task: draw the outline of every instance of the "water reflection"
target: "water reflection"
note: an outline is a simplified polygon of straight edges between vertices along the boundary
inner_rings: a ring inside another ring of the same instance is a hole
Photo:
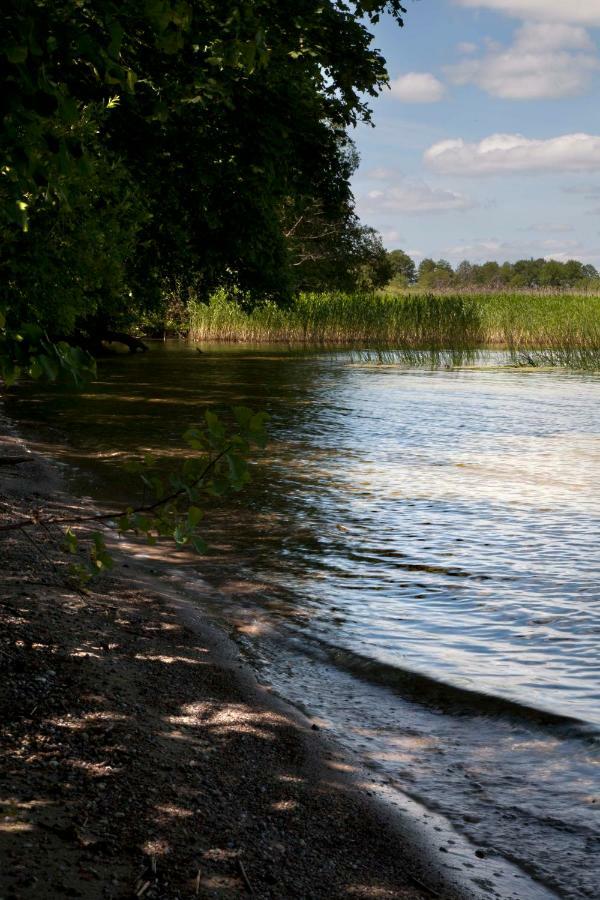
[[[342,355],[297,354],[242,348],[196,350],[182,346],[155,349],[149,358],[119,357],[101,365],[99,382],[81,396],[62,391],[14,393],[8,410],[48,449],[71,464],[70,479],[78,491],[106,501],[126,497],[130,487],[118,464],[140,449],[168,455],[181,452],[180,435],[207,405],[220,408],[241,402],[272,413],[271,445],[255,465],[255,481],[244,502],[210,514],[213,554],[201,563],[201,573],[221,589],[220,603],[236,621],[254,659],[287,696],[306,705],[390,779],[415,795],[437,803],[466,833],[530,867],[569,897],[592,896],[599,879],[590,852],[600,845],[597,818],[597,768],[591,747],[559,732],[537,731],[537,723],[474,711],[458,716],[452,705],[418,702],[382,686],[386,680],[348,664],[353,657],[369,661],[381,671],[420,672],[439,682],[600,726],[599,561],[600,379],[591,375],[502,370],[412,371],[395,366],[373,367]],[[182,581],[193,595],[195,560],[178,559]]]
[[[432,372],[347,365],[343,357],[238,349],[205,351],[178,345],[154,350],[150,358],[123,356],[101,364],[99,381],[82,395],[64,391],[14,395],[10,411],[35,430],[44,446],[77,466],[76,488],[110,502],[131,490],[131,481],[119,468],[124,459],[143,450],[166,456],[181,452],[181,434],[207,405],[221,408],[242,402],[272,413],[272,443],[255,467],[256,477],[249,497],[234,506],[238,529],[230,529],[232,509],[211,516],[214,534],[232,548],[236,561],[302,613],[319,637],[393,665],[408,666],[468,687],[504,693],[508,698],[600,723],[596,638],[600,630],[597,556],[600,452],[600,383],[593,376],[489,370]]]

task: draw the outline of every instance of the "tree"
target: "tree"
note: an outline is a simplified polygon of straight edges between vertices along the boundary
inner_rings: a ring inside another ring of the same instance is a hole
[[[489,286],[498,287],[500,283],[500,265],[495,261],[488,261],[479,267],[478,278],[479,283]]]
[[[416,267],[414,262],[409,255],[400,249],[389,251],[388,256],[392,269],[392,277],[395,281],[399,281],[407,285],[416,283]]]
[[[425,278],[435,271],[436,265],[435,261],[430,258],[424,258],[420,263],[418,267],[418,280],[420,284],[424,278]]]
[[[431,289],[448,287],[454,281],[454,273],[451,264],[447,261],[442,259],[437,261],[427,258],[420,263],[418,271],[418,283],[423,287]]]
[[[463,286],[471,285],[474,281],[474,274],[473,270],[474,268],[470,262],[464,259],[457,267],[455,273],[457,282]]]
[[[504,286],[509,284],[512,276],[513,270],[512,264],[508,262],[504,262],[500,267],[499,277],[502,285]]]
[[[558,287],[563,286],[566,282],[564,266],[561,262],[553,260],[548,260],[540,267],[539,276],[539,286]]]
[[[384,247],[380,235],[373,229],[366,226],[361,227],[362,234],[361,247],[363,261],[359,268],[356,286],[359,290],[373,291],[385,287],[392,280],[393,270],[388,253]]]
[[[540,273],[545,261],[542,257],[536,260],[532,259],[527,259],[519,260],[513,264],[513,270],[514,274],[511,283],[516,286],[538,287],[540,283]]]
[[[347,128],[370,117],[368,101],[388,81],[384,58],[371,48],[370,25],[389,12],[401,25],[404,9],[398,0],[327,0],[300,4],[291,0],[149,0],[141,4],[133,0],[6,0],[0,12],[0,76],[2,80],[0,135],[3,165],[0,187],[0,238],[3,248],[0,308],[10,329],[29,319],[52,333],[67,335],[128,319],[160,302],[166,286],[177,280],[206,294],[214,285],[236,282],[245,290],[276,293],[289,290],[291,267],[283,225],[283,212],[290,196],[322,202],[329,216],[352,203],[347,174]],[[31,267],[33,253],[42,255]]]
[[[314,291],[330,289],[341,290],[373,290],[388,283],[392,272],[387,253],[378,234],[374,229],[361,225],[350,204],[343,205],[336,211],[337,215],[327,214],[322,203],[308,201],[302,205],[294,204],[287,209],[285,234],[289,256],[293,270],[293,288],[297,290]]]

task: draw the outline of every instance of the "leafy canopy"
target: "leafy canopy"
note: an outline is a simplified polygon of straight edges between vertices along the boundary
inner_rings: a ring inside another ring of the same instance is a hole
[[[29,0],[4,0],[0,12],[1,148],[0,211],[0,307],[11,330],[30,322],[61,339],[135,318],[160,303],[166,288],[176,280],[205,292],[227,282],[273,294],[293,289],[292,268],[283,226],[285,206],[301,197],[320,204],[330,218],[349,205],[346,128],[370,117],[368,102],[388,81],[383,56],[372,47],[371,25],[387,12],[401,24],[404,8],[396,0]]]

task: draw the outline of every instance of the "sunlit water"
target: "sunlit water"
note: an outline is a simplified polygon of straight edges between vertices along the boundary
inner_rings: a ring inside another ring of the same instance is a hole
[[[140,447],[163,452],[180,447],[180,434],[208,403],[219,407],[242,402],[272,412],[271,446],[258,464],[246,508],[230,509],[210,522],[218,551],[200,569],[220,590],[227,613],[238,621],[250,654],[276,688],[316,716],[392,784],[448,816],[479,847],[512,860],[565,897],[597,897],[599,892],[600,798],[596,736],[600,733],[600,634],[598,537],[600,532],[600,377],[588,375],[501,369],[434,371],[368,366],[347,358],[240,349],[196,351],[183,345],[154,349],[150,357],[120,357],[102,364],[100,379],[82,398],[68,393],[16,394],[8,409],[28,433],[69,463],[73,486],[99,500],[116,500],[129,490],[117,463]]]

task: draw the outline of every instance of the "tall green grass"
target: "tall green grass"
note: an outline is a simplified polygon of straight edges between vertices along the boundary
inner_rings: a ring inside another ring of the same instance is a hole
[[[425,294],[371,295],[330,292],[301,294],[285,309],[268,300],[247,311],[236,298],[217,291],[207,305],[195,302],[190,305],[190,338],[197,341],[238,341],[357,347],[377,351],[395,351],[409,355],[427,352],[452,358],[492,348],[505,349],[514,363],[526,365],[562,365],[580,368],[600,368],[600,296],[515,293]]]

